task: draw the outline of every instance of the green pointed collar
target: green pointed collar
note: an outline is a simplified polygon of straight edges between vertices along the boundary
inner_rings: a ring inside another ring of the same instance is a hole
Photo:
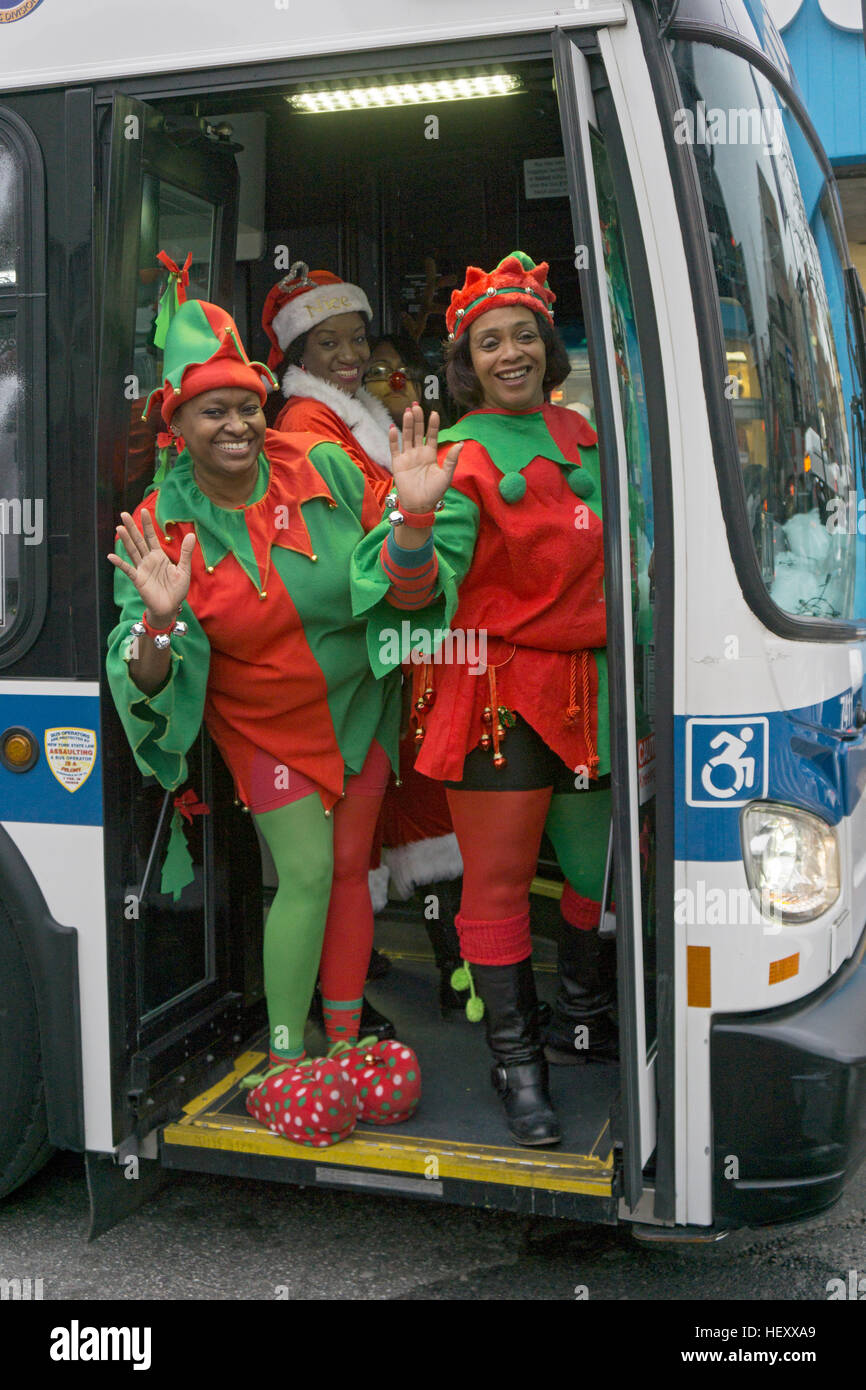
[[[595,489],[592,479],[579,467],[565,457],[550,433],[541,408],[525,413],[513,413],[482,409],[468,414],[453,426],[440,432],[438,439],[443,443],[474,439],[483,447],[502,476],[499,483],[499,490],[506,502],[518,502],[526,492],[526,481],[521,473],[535,457],[545,458],[567,470],[569,485],[578,496],[589,497]]]
[[[193,522],[205,565],[212,569],[231,552],[258,589],[268,566],[267,552],[271,544],[299,551],[314,560],[309,534],[299,504],[315,496],[325,498],[332,507],[336,505],[324,480],[310,468],[312,486],[306,477],[302,497],[285,485],[288,479],[281,479],[282,470],[271,467],[264,452],[259,454],[259,477],[253,496],[245,506],[232,508],[218,506],[200,490],[195,480],[191,455],[185,449],[158,492],[156,518],[164,532],[171,523]],[[272,514],[278,510],[286,513],[283,525],[275,530]]]

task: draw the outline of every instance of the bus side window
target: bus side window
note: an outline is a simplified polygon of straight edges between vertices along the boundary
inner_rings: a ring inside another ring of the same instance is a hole
[[[45,501],[45,338],[44,305],[45,266],[42,228],[44,224],[42,157],[32,134],[14,113],[0,109],[0,666],[10,665],[36,637],[44,614],[47,559]]]

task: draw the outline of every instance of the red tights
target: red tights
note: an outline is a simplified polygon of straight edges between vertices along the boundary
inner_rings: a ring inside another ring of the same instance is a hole
[[[332,1001],[357,1001],[362,997],[373,940],[374,923],[368,883],[371,847],[383,793],[377,792],[368,794],[349,794],[334,806],[334,861],[333,878],[320,965],[320,979],[324,999]]]
[[[552,794],[552,787],[527,791],[447,791],[449,807],[464,864],[463,891],[460,912],[456,919],[464,960],[481,965],[508,965],[526,959],[531,953],[529,887],[536,872],[539,849]]]

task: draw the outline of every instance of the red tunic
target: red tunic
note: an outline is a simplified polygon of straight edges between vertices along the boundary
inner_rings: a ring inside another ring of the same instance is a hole
[[[425,736],[416,764],[418,771],[439,779],[460,780],[465,756],[477,745],[484,730],[481,713],[487,705],[517,711],[571,768],[590,768],[592,775],[606,773],[609,766],[605,708],[601,732],[598,717],[599,671],[602,675],[602,700],[606,707],[606,618],[603,576],[603,533],[595,432],[579,413],[545,404],[542,417],[565,459],[584,465],[595,486],[588,505],[575,494],[561,465],[537,456],[521,471],[528,485],[523,498],[508,503],[498,490],[502,474],[477,440],[465,442],[452,487],[477,508],[477,535],[471,557],[459,550],[467,544],[467,504],[456,499],[454,520],[462,519],[459,542],[450,543],[448,504],[433,529],[436,548],[457,572],[460,599],[451,624],[452,634],[467,632],[465,651],[483,653],[482,634],[486,637],[487,672],[474,674],[452,637],[450,656],[434,667],[435,706],[424,716]],[[507,731],[501,748],[507,757]]]

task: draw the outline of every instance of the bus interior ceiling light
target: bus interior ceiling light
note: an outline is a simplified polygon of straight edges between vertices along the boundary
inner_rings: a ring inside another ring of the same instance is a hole
[[[354,110],[381,109],[401,106],[514,95],[526,90],[520,76],[498,73],[372,85],[349,88],[325,88],[293,94],[284,98],[298,113],[309,114]]]

